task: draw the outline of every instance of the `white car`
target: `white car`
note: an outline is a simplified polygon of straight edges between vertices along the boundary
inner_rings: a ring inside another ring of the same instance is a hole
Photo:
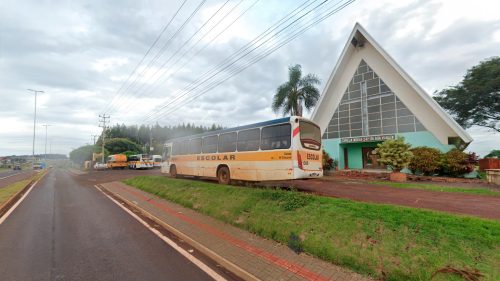
[[[100,163],[96,163],[94,166],[94,169],[97,170],[103,170],[107,169],[107,164]]]

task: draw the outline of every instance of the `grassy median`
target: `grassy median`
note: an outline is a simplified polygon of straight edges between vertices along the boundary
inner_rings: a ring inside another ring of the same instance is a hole
[[[500,191],[497,191],[490,189],[482,187],[474,187],[472,188],[462,187],[446,186],[434,184],[416,183],[402,183],[382,181],[373,181],[372,184],[389,186],[391,187],[416,189],[427,190],[444,192],[459,193],[473,194],[477,195],[492,196],[500,196]]]
[[[23,189],[31,180],[29,179],[27,180],[20,181],[9,185],[3,188],[0,188],[0,206],[19,191]]]
[[[28,179],[16,182],[6,186],[2,188],[0,188],[0,206],[8,200],[18,192],[28,185],[31,181],[36,180],[42,177],[44,173],[45,172],[40,172]]]
[[[142,176],[123,181],[128,184],[257,234],[283,243],[298,251],[302,251],[361,273],[388,280],[429,280],[434,272],[446,267],[473,272],[477,270],[485,276],[480,280],[500,280],[500,221],[494,221],[390,205],[362,203],[349,200],[315,196],[296,192],[268,189],[259,189],[229,186],[197,181],[171,179],[158,176]],[[433,280],[463,280],[451,273],[438,273]]]

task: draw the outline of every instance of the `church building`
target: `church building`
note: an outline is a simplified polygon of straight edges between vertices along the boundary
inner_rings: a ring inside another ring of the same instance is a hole
[[[445,152],[455,147],[464,148],[472,141],[470,135],[445,112],[434,99],[423,90],[366,31],[358,22],[351,33],[338,61],[312,114],[311,119],[320,126],[323,136],[323,147],[333,159],[338,160],[339,169],[380,169],[374,150],[377,144],[387,139],[392,139],[402,135],[413,147],[422,146],[433,147]]]

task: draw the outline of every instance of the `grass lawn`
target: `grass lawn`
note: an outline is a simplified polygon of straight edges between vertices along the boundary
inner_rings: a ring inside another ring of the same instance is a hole
[[[365,274],[380,278],[384,276],[386,280],[428,280],[435,271],[449,265],[458,269],[477,269],[486,276],[481,280],[500,280],[500,221],[495,221],[390,205],[364,203],[341,199],[309,195],[302,193],[277,190],[227,186],[197,181],[172,179],[159,176],[141,176],[135,178],[124,180],[125,183],[252,232],[264,237],[286,244],[299,240],[292,246],[320,258]],[[450,274],[439,274],[432,280],[463,280]]]
[[[461,193],[475,194],[479,195],[492,196],[500,196],[500,192],[496,191],[486,188],[481,187],[475,188],[467,188],[461,187],[445,186],[433,184],[417,183],[402,183],[383,181],[371,181],[372,184],[382,185],[399,188],[407,188],[427,190],[446,192]]]

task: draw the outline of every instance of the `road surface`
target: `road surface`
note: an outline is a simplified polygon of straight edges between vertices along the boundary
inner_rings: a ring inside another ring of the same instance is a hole
[[[92,186],[96,178],[88,177],[84,180],[61,170],[53,170],[36,186],[8,218],[0,226],[0,275],[2,280],[211,280],[208,275],[165,243],[126,213],[118,206]],[[104,174],[95,174],[102,179]]]

